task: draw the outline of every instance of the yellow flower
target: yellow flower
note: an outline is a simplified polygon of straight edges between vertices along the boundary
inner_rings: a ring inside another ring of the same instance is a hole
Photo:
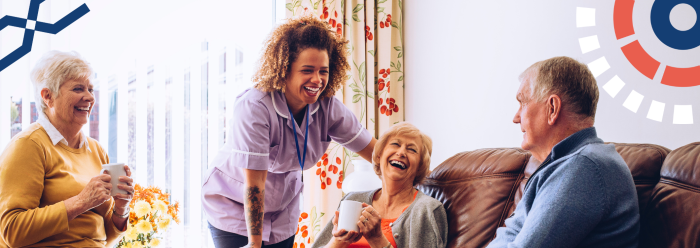
[[[166,213],[168,208],[166,203],[160,200],[156,200],[153,205],[154,209],[154,210],[159,211],[159,214],[164,214]]]
[[[151,224],[147,221],[143,220],[141,220],[135,227],[138,232],[141,233],[148,233],[152,231],[153,231]]]
[[[139,217],[140,218],[144,216],[150,212],[151,211],[151,207],[149,203],[145,201],[142,200],[135,203],[134,210],[138,218]]]
[[[169,225],[170,223],[170,219],[168,218],[164,218],[166,219],[161,219],[158,223],[158,229],[165,231]]]
[[[133,248],[132,244],[131,242],[127,242],[125,243],[124,243],[123,247],[126,248]]]
[[[129,225],[125,235],[127,239],[127,241],[136,240],[138,237],[138,232],[137,232],[135,227],[131,225]]]
[[[156,238],[154,238],[149,242],[149,246],[152,247],[156,247],[160,244],[160,240]]]

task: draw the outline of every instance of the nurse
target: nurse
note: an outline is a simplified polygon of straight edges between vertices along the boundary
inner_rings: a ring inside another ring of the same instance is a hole
[[[336,142],[370,162],[376,139],[361,125],[352,112],[333,96],[342,86],[350,69],[346,55],[346,46],[348,42],[329,29],[328,24],[312,17],[294,18],[276,28],[266,42],[258,71],[253,78],[256,85],[237,96],[234,109],[234,116],[230,131],[230,139],[212,162],[212,166],[202,188],[203,206],[216,247],[292,247],[300,210],[300,194],[303,188],[302,170],[312,168],[325,152],[332,140]]]

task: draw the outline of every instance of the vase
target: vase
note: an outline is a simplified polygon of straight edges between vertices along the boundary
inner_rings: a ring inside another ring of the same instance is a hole
[[[373,169],[374,165],[365,160],[353,160],[351,161],[354,166],[354,171],[345,177],[343,181],[342,191],[345,193],[367,191],[376,189],[382,187],[382,183],[380,178],[376,174]]]

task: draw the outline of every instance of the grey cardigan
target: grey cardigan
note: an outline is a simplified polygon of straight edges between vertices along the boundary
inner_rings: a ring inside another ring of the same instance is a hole
[[[441,248],[446,247],[448,230],[446,212],[442,203],[423,193],[419,190],[415,199],[393,224],[392,229],[397,248],[409,247],[410,248]],[[333,225],[331,220],[319,234],[312,248],[323,247],[328,244],[332,236]],[[373,196],[379,189],[375,190],[348,194],[341,200],[352,200],[366,203],[371,205]]]

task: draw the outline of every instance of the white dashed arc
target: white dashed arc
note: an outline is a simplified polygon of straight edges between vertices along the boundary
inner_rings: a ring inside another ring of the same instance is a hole
[[[596,27],[596,8],[577,7],[576,12],[576,24],[577,28]],[[673,110],[673,124],[693,124],[693,116],[692,105],[674,105]],[[652,99],[646,99],[651,101],[650,107],[645,118],[662,123],[666,104]],[[634,90],[632,90],[627,97],[622,106],[636,114],[641,104],[645,101],[645,96]],[[618,94],[627,84],[617,75],[616,75],[601,87],[606,92],[614,99]],[[601,48],[598,36],[593,34],[592,36],[583,37],[579,38],[579,43],[582,55]],[[612,68],[604,56],[603,56],[587,63],[594,77],[598,78],[602,74]]]

